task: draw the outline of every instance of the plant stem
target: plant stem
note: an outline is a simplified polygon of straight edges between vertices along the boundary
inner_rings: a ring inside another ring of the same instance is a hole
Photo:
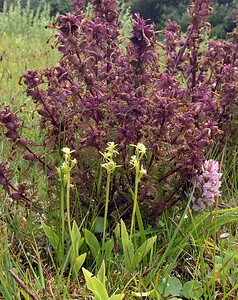
[[[64,250],[65,234],[65,226],[64,209],[64,203],[65,199],[64,190],[64,186],[62,182],[61,181],[60,192],[60,211],[61,223],[60,221],[61,229],[60,227],[61,233],[61,237],[62,249],[62,253],[63,251],[62,255],[64,255]]]
[[[99,171],[97,185],[97,197],[99,197],[101,192],[102,178],[102,169],[100,166]]]
[[[143,223],[140,210],[138,203],[138,201],[136,201],[136,215],[139,229],[140,233],[141,241],[143,244],[146,240],[146,237]]]
[[[105,250],[106,231],[107,221],[108,208],[109,200],[110,185],[111,173],[109,172],[107,173],[107,177],[106,194],[105,208],[104,215],[104,219],[103,236],[103,250]]]
[[[135,184],[135,188],[134,193],[132,191],[133,200],[134,200],[133,204],[133,208],[131,224],[130,235],[130,239],[132,239],[132,233],[135,226],[135,216],[136,214],[139,229],[140,233],[141,241],[142,243],[146,241],[146,239],[145,232],[141,215],[140,210],[137,199],[138,199],[138,194],[139,176],[139,171],[136,170]]]
[[[140,160],[142,156],[141,157],[138,153],[137,156],[137,157],[134,163],[135,171],[135,179],[134,194],[132,190],[133,203],[133,207],[131,224],[130,235],[130,241],[132,238],[132,233],[135,228],[135,216],[136,214],[141,240],[142,243],[146,241],[146,239],[145,232],[141,215],[140,210],[137,199],[138,199],[138,190],[139,182],[143,173],[143,166],[140,166]],[[142,171],[142,175],[141,173]]]
[[[134,200],[133,203],[133,207],[131,223],[130,236],[130,240],[132,240],[132,236],[133,230],[135,227],[135,218],[137,203],[138,188],[139,174],[139,170],[136,169],[135,180],[135,185],[133,199]]]
[[[68,228],[70,236],[71,238],[71,224],[70,209],[70,173],[67,179],[66,192],[66,202],[67,214]]]

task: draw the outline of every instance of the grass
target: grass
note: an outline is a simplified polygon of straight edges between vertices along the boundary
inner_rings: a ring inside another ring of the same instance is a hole
[[[40,39],[36,37],[26,39],[26,37],[19,35],[10,35],[4,32],[0,36],[1,43],[0,50],[0,58],[1,62],[0,67],[1,91],[0,89],[1,97],[1,105],[11,103],[17,95],[17,99],[21,104],[26,96],[22,93],[24,88],[18,84],[20,77],[26,70],[35,68],[42,69],[48,66],[55,64],[57,60],[58,56],[57,52],[51,50],[49,45],[46,44],[47,39]]]
[[[21,204],[11,201],[4,190],[0,188],[1,201],[0,206],[0,299],[65,299],[103,299],[199,299],[238,299],[238,245],[236,225],[238,220],[237,195],[237,152],[236,147],[230,152],[224,147],[223,152],[218,154],[214,151],[209,154],[209,158],[215,158],[222,162],[223,181],[222,196],[214,210],[196,213],[191,210],[188,205],[183,209],[179,207],[162,215],[156,227],[144,229],[141,223],[141,231],[135,231],[134,223],[139,214],[136,197],[135,199],[132,225],[127,227],[122,220],[111,228],[107,227],[107,210],[104,219],[98,215],[98,208],[94,204],[92,195],[88,213],[81,212],[80,225],[71,219],[69,207],[65,217],[63,204],[66,199],[69,206],[71,185],[63,183],[64,174],[52,194],[45,172],[35,166],[28,171],[27,185],[35,185],[33,196],[44,209],[44,213],[24,208]],[[22,32],[15,30],[20,22],[12,24],[14,17],[20,15],[20,5],[4,14],[2,20],[9,21],[10,33],[2,26],[0,37],[0,77],[1,81],[0,102],[1,107],[11,105],[24,120],[23,135],[35,142],[32,146],[37,150],[43,135],[37,129],[37,115],[32,111],[33,107],[31,100],[24,93],[24,87],[18,84],[20,75],[28,69],[41,69],[57,63],[60,54],[45,44],[49,33],[40,34],[36,32],[43,32],[44,18],[38,19],[35,26],[29,26],[29,12],[21,16],[26,19],[22,24],[28,24]],[[17,185],[29,167],[28,163],[14,163],[14,180]],[[1,136],[0,152],[1,160],[10,162],[13,158],[9,157],[10,149],[5,139]],[[101,177],[106,174],[100,169],[96,193],[105,199],[104,191],[101,185]],[[21,161],[21,154],[16,151],[14,161]],[[140,187],[138,179],[135,184],[135,198]],[[107,189],[106,204],[110,201]],[[82,195],[75,194],[79,202]]]

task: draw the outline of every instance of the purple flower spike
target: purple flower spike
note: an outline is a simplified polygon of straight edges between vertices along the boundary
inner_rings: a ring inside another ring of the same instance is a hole
[[[194,176],[191,180],[192,186],[188,194],[188,197],[192,196],[192,202],[193,204],[192,209],[196,211],[210,207],[214,204],[216,197],[220,196],[220,191],[219,189],[221,185],[221,181],[220,179],[222,175],[219,171],[219,162],[211,159],[205,161],[202,167],[202,174]]]

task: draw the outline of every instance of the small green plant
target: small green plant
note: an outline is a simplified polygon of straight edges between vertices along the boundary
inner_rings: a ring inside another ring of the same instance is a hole
[[[115,155],[119,154],[115,148],[116,146],[114,142],[109,142],[107,147],[104,153],[102,153],[104,162],[101,166],[106,169],[107,173],[106,195],[105,206],[104,218],[103,235],[102,246],[104,251],[105,246],[106,234],[107,221],[108,209],[109,201],[110,187],[111,175],[115,170],[118,166],[113,159]]]
[[[87,288],[93,292],[94,296],[94,300],[121,300],[126,296],[122,293],[118,294],[113,294],[110,298],[108,295],[107,288],[106,290],[105,283],[105,265],[104,261],[103,261],[97,274],[97,276],[95,276],[90,272],[84,268],[82,268],[83,273],[86,281]]]
[[[78,272],[85,260],[86,256],[85,252],[79,255],[79,251],[84,241],[84,239],[81,235],[80,229],[78,227],[76,222],[74,220],[72,226],[71,223],[70,198],[71,180],[71,171],[77,163],[76,159],[71,159],[71,155],[72,151],[68,148],[63,148],[62,150],[64,154],[64,161],[61,166],[57,169],[58,175],[60,179],[61,184],[60,201],[60,222],[59,234],[55,233],[53,229],[46,225],[44,221],[42,221],[41,226],[49,240],[50,243],[54,250],[58,260],[58,263],[61,268],[61,276],[67,265],[69,261],[72,269],[72,273],[73,279],[77,279]],[[66,203],[68,234],[69,238],[67,238],[65,231],[65,201]],[[67,251],[65,251],[65,243],[67,246]]]
[[[132,235],[135,230],[135,215],[136,215],[140,233],[141,238],[142,242],[145,242],[146,238],[142,219],[139,206],[138,203],[138,189],[139,183],[143,175],[146,175],[146,171],[143,166],[143,165],[140,164],[141,158],[145,155],[146,151],[146,147],[141,143],[136,144],[138,145],[131,145],[136,148],[135,149],[135,155],[132,155],[130,162],[130,163],[133,167],[135,170],[135,178],[134,191],[131,190],[132,195],[133,199],[133,207],[131,223],[130,235],[130,239],[132,239]]]
[[[129,236],[124,222],[121,219],[120,228],[121,226],[120,236],[122,244],[123,253],[124,261],[124,265],[128,273],[130,273],[135,270],[138,265],[139,265],[149,252],[154,253],[154,249],[153,248],[155,244],[157,237],[155,236],[152,237],[147,239],[143,242],[142,241],[140,246],[135,245],[138,243],[132,241]],[[117,239],[119,238],[118,231],[118,227],[117,230]]]

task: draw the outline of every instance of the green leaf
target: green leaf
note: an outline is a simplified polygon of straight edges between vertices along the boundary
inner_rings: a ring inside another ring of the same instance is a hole
[[[121,232],[122,244],[124,256],[125,266],[128,272],[130,272],[131,271],[133,267],[134,253],[134,247],[131,241],[130,241],[128,233],[124,222],[121,219]]]
[[[82,245],[84,241],[84,238],[81,237],[81,234],[76,222],[74,220],[71,233],[72,253],[71,251],[71,261],[74,262],[74,261],[78,255],[79,254],[79,250]]]
[[[114,242],[113,238],[112,238],[108,240],[105,245],[105,254],[108,259],[111,255],[112,251],[114,247]]]
[[[104,260],[103,260],[99,270],[97,274],[97,278],[105,285],[105,264]]]
[[[154,298],[156,300],[162,300],[162,298],[159,292],[155,289],[153,289],[150,294],[150,296]]]
[[[81,239],[81,234],[79,229],[75,220],[74,219],[73,224],[71,232],[71,237],[72,243],[73,243]]]
[[[152,237],[147,240],[137,249],[135,253],[133,262],[133,266],[136,266],[151,249],[153,246],[157,238],[155,235],[154,237]]]
[[[41,227],[49,240],[50,243],[54,250],[57,252],[57,250],[59,246],[59,241],[60,241],[59,237],[55,234],[53,230],[42,221],[41,223]]]
[[[76,275],[82,266],[86,258],[86,252],[77,257],[72,267],[73,271],[75,274]]]
[[[84,268],[82,268],[83,273],[86,281],[87,287],[88,289],[92,291],[95,297],[95,299],[93,300],[108,300],[109,298],[105,287],[100,280],[95,277],[92,273],[88,271]]]
[[[94,234],[89,231],[86,229],[84,229],[84,234],[86,242],[87,243],[89,247],[91,252],[95,259],[97,259],[100,252],[100,246],[97,239]]]
[[[202,285],[199,281],[195,280],[191,281],[189,281],[185,283],[181,291],[182,294],[185,298],[189,299],[193,298],[197,299],[201,299],[202,294],[203,296],[204,291],[202,287]]]
[[[102,233],[104,228],[104,218],[102,217],[97,217],[95,221],[94,229],[95,233]]]
[[[182,288],[182,285],[178,278],[170,277],[166,282],[166,280],[159,283],[158,289],[161,294],[165,297],[169,296],[170,295],[175,296],[179,296],[181,292]]]
[[[117,240],[121,237],[121,234],[120,225],[118,222],[114,230],[115,236]]]

